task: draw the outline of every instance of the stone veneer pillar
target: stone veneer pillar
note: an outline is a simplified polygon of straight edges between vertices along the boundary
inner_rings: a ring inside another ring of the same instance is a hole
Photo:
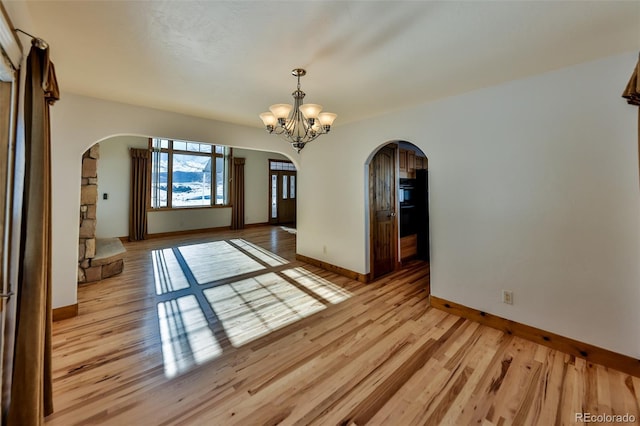
[[[78,254],[78,283],[97,281],[101,279],[101,266],[91,266],[91,261],[96,255],[96,211],[98,195],[97,186],[98,182],[97,169],[97,163],[99,156],[99,144],[96,144],[83,154],[82,161],[82,170],[81,191],[80,214],[79,249]]]

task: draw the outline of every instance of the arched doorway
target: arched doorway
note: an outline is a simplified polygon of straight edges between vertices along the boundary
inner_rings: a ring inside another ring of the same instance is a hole
[[[416,259],[429,261],[430,253],[429,246],[428,161],[426,155],[416,146],[404,140],[385,144],[373,154],[368,167],[370,235],[370,278],[374,279],[401,268],[403,263]]]

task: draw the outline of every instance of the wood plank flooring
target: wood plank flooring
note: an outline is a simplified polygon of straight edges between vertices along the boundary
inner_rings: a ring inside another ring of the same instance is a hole
[[[602,367],[429,307],[429,265],[415,261],[402,270],[367,285],[295,260],[295,236],[277,226],[158,239],[128,244],[124,274],[79,287],[79,317],[54,323],[53,348],[55,413],[46,419],[49,425],[111,424],[116,425],[308,425],[352,425],[373,424],[402,425],[580,425],[575,413],[640,416],[640,378]]]

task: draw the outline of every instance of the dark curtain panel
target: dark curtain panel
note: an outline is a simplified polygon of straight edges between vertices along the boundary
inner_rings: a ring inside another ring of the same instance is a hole
[[[622,96],[627,99],[627,103],[640,107],[640,60],[639,60],[625,89]],[[638,144],[639,166],[640,168],[640,108],[638,108]]]
[[[245,213],[244,186],[244,170],[245,158],[233,158],[233,178],[231,187],[232,191],[232,203],[233,201],[232,212],[231,229],[244,229],[245,225],[244,220]]]
[[[53,65],[49,59],[49,51],[32,47],[27,60],[24,115],[25,127],[25,170],[21,235],[20,264],[18,283],[15,355],[8,420],[8,425],[39,425],[44,423],[44,417],[53,412],[51,362],[51,178],[49,106],[60,98]]]
[[[130,149],[131,161],[131,188],[130,207],[129,230],[129,241],[136,241],[146,239],[147,233],[147,222],[148,188],[150,153],[148,149],[134,149]]]

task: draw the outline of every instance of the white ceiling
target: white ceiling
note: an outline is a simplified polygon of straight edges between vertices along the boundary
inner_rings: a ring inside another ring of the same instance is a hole
[[[47,1],[26,3],[34,25],[31,30],[49,42],[63,96],[69,92],[248,125],[262,126],[257,115],[273,103],[290,103],[296,81],[290,74],[291,68],[304,67],[309,73],[301,80],[307,102],[319,103],[338,115],[337,124],[358,120],[412,105],[618,53],[640,49],[640,1],[464,1],[235,1]]]

